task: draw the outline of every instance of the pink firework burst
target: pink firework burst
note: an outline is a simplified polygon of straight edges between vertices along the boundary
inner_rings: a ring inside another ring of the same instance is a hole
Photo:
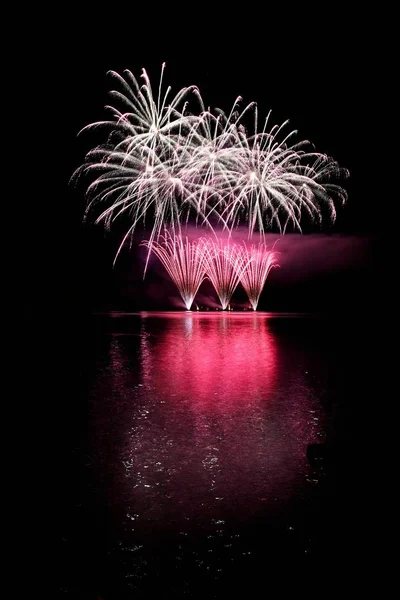
[[[178,289],[187,309],[190,310],[195,296],[201,283],[205,277],[205,257],[202,241],[189,241],[187,237],[182,237],[180,234],[170,233],[166,231],[164,235],[159,237],[160,241],[146,241],[142,243],[145,246],[158,257]]]
[[[245,265],[242,271],[240,280],[247,294],[253,310],[257,309],[258,302],[266,281],[271,269],[278,266],[276,252],[269,250],[264,242],[259,242],[259,245],[252,244],[249,248],[244,241],[243,253],[245,257],[244,261]]]
[[[202,248],[205,256],[205,269],[206,275],[210,280],[213,285],[221,303],[222,309],[225,310],[228,306],[232,296],[240,280],[247,263],[246,262],[247,258],[244,254],[243,249],[237,244],[233,244],[220,239],[215,241],[215,240],[201,238],[203,242]]]

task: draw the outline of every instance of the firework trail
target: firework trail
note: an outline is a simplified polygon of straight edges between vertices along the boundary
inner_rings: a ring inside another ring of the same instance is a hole
[[[110,72],[120,89],[109,92],[117,107],[107,106],[111,118],[88,125],[83,130],[104,130],[107,134],[106,142],[96,147],[87,154],[85,163],[72,175],[73,182],[86,174],[90,180],[86,192],[88,203],[86,214],[98,211],[96,222],[103,222],[108,229],[117,218],[126,217],[127,229],[118,249],[116,257],[139,223],[150,224],[150,244],[158,239],[167,225],[177,236],[193,214],[197,224],[209,227],[212,231],[216,223],[229,232],[240,223],[247,222],[249,238],[254,231],[264,232],[275,228],[284,234],[288,228],[300,231],[304,216],[320,224],[325,214],[334,222],[336,215],[335,202],[343,203],[346,199],[346,191],[330,181],[335,177],[349,174],[332,159],[314,151],[308,141],[293,142],[296,131],[285,133],[287,122],[271,127],[269,114],[260,129],[257,107],[254,102],[239,110],[240,96],[227,115],[220,108],[212,112],[205,105],[196,86],[185,87],[172,96],[170,87],[163,91],[164,63],[155,95],[146,70],[142,70],[142,86],[130,71],[124,71],[122,76],[114,72]],[[191,97],[196,103],[199,114],[190,114],[187,107]],[[252,119],[251,131],[244,125]]]
[[[180,235],[170,233],[166,231],[164,235],[160,236],[161,242],[154,241],[152,242],[146,241],[142,243],[158,257],[178,289],[187,309],[190,310],[195,296],[205,276],[205,255],[203,249],[203,242],[190,241]]]
[[[257,245],[252,244],[249,248],[244,241],[243,251],[245,256],[245,266],[242,272],[240,280],[247,294],[253,310],[257,309],[259,299],[267,278],[272,268],[278,266],[276,260],[276,252],[268,250],[264,242],[261,242]]]
[[[243,127],[238,127],[237,158],[230,174],[230,189],[226,192],[227,202],[221,216],[233,226],[243,219],[248,223],[249,238],[256,229],[261,233],[275,226],[283,234],[291,224],[293,230],[301,231],[301,218],[305,214],[314,221],[321,222],[323,211],[327,209],[330,220],[334,221],[336,217],[334,198],[339,199],[342,204],[346,199],[346,193],[340,186],[328,183],[329,179],[334,176],[347,175],[347,171],[341,170],[335,161],[323,154],[307,151],[311,144],[306,140],[292,144],[291,140],[298,133],[294,130],[283,136],[288,120],[280,126],[275,125],[267,133],[271,111],[266,118],[262,131],[258,131],[258,109],[254,106],[254,133],[250,136]]]
[[[202,248],[204,254],[206,275],[210,280],[213,285],[221,303],[222,309],[226,309],[246,267],[247,263],[247,259],[241,247],[237,244],[233,244],[220,240],[215,241],[210,239],[201,238],[203,243]]]
[[[97,223],[103,221],[108,229],[121,214],[129,215],[130,225],[118,249],[116,259],[128,237],[133,233],[139,222],[144,222],[146,217],[153,222],[150,240],[157,239],[165,225],[170,224],[173,230],[180,231],[182,220],[187,220],[191,208],[195,208],[196,216],[202,218],[198,201],[199,194],[207,194],[206,186],[194,178],[186,169],[190,149],[188,132],[199,118],[185,114],[186,107],[185,98],[191,94],[199,95],[195,86],[184,88],[167,104],[171,90],[169,86],[162,97],[163,63],[157,97],[154,97],[149,77],[143,68],[142,75],[145,84],[140,87],[136,79],[130,71],[124,71],[124,78],[114,72],[110,72],[123,91],[111,91],[111,96],[125,108],[125,113],[111,106],[105,108],[113,113],[111,120],[97,122],[87,126],[81,131],[102,128],[110,131],[106,144],[98,146],[87,154],[85,164],[76,171],[72,179],[76,180],[83,173],[94,179],[87,187],[88,205],[86,215],[99,203],[108,205],[96,219]]]
[[[151,83],[146,70],[142,69],[141,76],[144,82],[141,87],[137,80],[129,70],[125,70],[122,76],[112,70],[108,73],[116,80],[121,91],[114,90],[110,91],[110,96],[124,108],[124,112],[110,105],[105,107],[112,115],[110,120],[99,121],[86,126],[82,131],[95,128],[105,128],[111,131],[111,141],[113,151],[129,155],[144,154],[148,156],[148,160],[151,164],[151,157],[168,155],[181,145],[181,139],[192,120],[198,119],[185,113],[187,105],[186,98],[192,93],[198,95],[197,87],[193,86],[182,88],[173,98],[169,99],[171,89],[169,85],[163,97],[162,92],[165,63],[163,63],[158,89],[157,98],[154,97]]]
[[[240,168],[240,153],[237,123],[251,109],[253,104],[248,105],[240,114],[237,107],[242,97],[237,98],[228,116],[221,109],[216,109],[217,115],[213,115],[210,110],[205,109],[200,95],[197,96],[201,106],[201,111],[198,121],[194,123],[189,135],[190,156],[187,163],[187,173],[192,175],[198,181],[202,183],[198,197],[198,210],[200,214],[208,214],[213,211],[221,219],[221,213],[225,206],[231,190],[232,174]],[[227,223],[223,221],[225,228]]]

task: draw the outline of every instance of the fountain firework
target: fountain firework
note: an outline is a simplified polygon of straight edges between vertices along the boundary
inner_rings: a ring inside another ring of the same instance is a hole
[[[245,265],[240,280],[247,294],[253,310],[257,309],[258,302],[268,276],[272,268],[278,266],[276,260],[276,252],[268,250],[264,242],[259,242],[258,246],[252,244],[249,249],[244,241],[244,246],[243,250],[245,257]]]
[[[221,303],[222,309],[226,309],[247,265],[247,258],[244,254],[243,249],[237,244],[227,243],[222,240],[215,241],[210,239],[203,239],[203,248],[205,259],[205,269],[206,275],[210,280],[213,285]]]
[[[178,289],[187,309],[190,310],[195,296],[205,276],[205,256],[203,250],[203,242],[189,241],[187,237],[183,239],[181,235],[171,234],[166,231],[164,235],[160,237],[161,242],[154,241],[152,242],[146,241],[142,244],[153,251],[160,260]]]
[[[112,98],[122,108],[106,107],[112,118],[89,125],[83,130],[108,129],[107,141],[87,153],[85,164],[74,173],[73,180],[86,173],[92,180],[87,187],[88,215],[98,204],[105,205],[95,220],[109,227],[120,216],[128,217],[128,227],[117,251],[118,255],[128,237],[141,222],[153,220],[149,244],[161,236],[163,228],[168,224],[177,235],[193,213],[197,222],[213,229],[215,221],[229,231],[242,220],[247,223],[250,235],[257,230],[262,233],[274,226],[283,234],[289,226],[294,230],[301,230],[301,220],[304,215],[321,222],[325,206],[331,221],[336,215],[334,200],[345,201],[346,193],[340,186],[330,183],[331,177],[348,173],[340,169],[335,161],[325,155],[307,150],[309,142],[291,143],[296,131],[284,134],[286,124],[270,127],[270,113],[260,130],[258,123],[258,111],[254,102],[239,112],[239,97],[228,115],[218,108],[214,114],[205,106],[196,86],[185,87],[170,99],[171,87],[163,94],[163,64],[157,94],[153,95],[150,79],[143,68],[142,75],[144,83],[141,87],[131,71],[124,71],[123,76],[111,71],[121,91],[111,91]],[[200,114],[189,114],[187,104],[190,98],[196,101]],[[254,125],[250,133],[242,123],[252,113]]]
[[[257,309],[259,298],[271,269],[277,265],[276,258],[276,252],[269,250],[263,241],[248,247],[244,241],[242,245],[221,239],[202,237],[195,241],[189,241],[187,237],[165,230],[164,235],[160,237],[160,241],[145,241],[141,244],[146,247],[158,257],[178,289],[187,309],[190,310],[196,294],[202,282],[206,277],[210,280],[220,300],[222,308],[226,309],[239,282],[241,282],[247,294],[253,310]]]

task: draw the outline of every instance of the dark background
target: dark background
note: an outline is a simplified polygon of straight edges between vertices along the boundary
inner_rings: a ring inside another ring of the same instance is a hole
[[[24,17],[22,57],[15,44],[16,76],[22,87],[18,117],[24,133],[24,160],[19,162],[16,186],[22,199],[16,211],[18,269],[25,328],[23,355],[28,447],[31,466],[24,477],[22,505],[30,507],[32,536],[37,550],[44,544],[46,559],[30,560],[42,587],[55,571],[43,574],[43,564],[50,565],[57,554],[51,538],[64,528],[65,506],[81,484],[77,450],[86,428],[85,366],[98,334],[89,316],[95,310],[148,308],[135,299],[135,285],[142,275],[133,275],[127,253],[113,272],[111,267],[117,239],[105,236],[101,226],[82,225],[83,191],[69,188],[68,181],[90,147],[90,136],[77,140],[77,133],[87,123],[103,117],[109,84],[106,71],[128,68],[138,75],[144,66],[156,82],[163,61],[167,62],[165,80],[176,89],[193,83],[198,85],[207,104],[228,110],[238,94],[244,97],[244,103],[256,100],[263,115],[272,108],[275,123],[288,118],[301,137],[313,140],[318,150],[331,155],[352,174],[346,185],[350,198],[331,233],[361,240],[362,249],[331,276],[329,270],[304,268],[302,277],[275,281],[273,300],[265,299],[265,309],[279,310],[338,310],[347,315],[348,325],[343,343],[354,370],[346,394],[357,397],[357,406],[364,409],[349,412],[346,459],[351,511],[346,515],[349,528],[354,515],[355,531],[351,532],[355,562],[366,560],[377,571],[385,553],[384,532],[390,530],[387,514],[389,499],[387,470],[391,451],[387,430],[392,411],[386,386],[386,355],[390,352],[382,338],[387,325],[386,302],[390,285],[387,275],[387,235],[382,236],[395,210],[393,190],[386,189],[388,149],[383,138],[384,122],[392,117],[387,103],[394,74],[389,26],[392,16],[365,9],[351,11],[332,4],[322,8],[303,4],[296,10],[285,6],[281,15],[269,8],[241,7],[217,18],[212,7],[193,7],[162,14],[157,7],[145,14],[115,6],[99,7],[85,14],[77,6],[53,14],[37,9]],[[166,284],[161,271],[155,269],[152,282]],[[346,536],[337,552],[346,552]],[[45,533],[45,523],[49,523],[49,539]]]
[[[104,109],[112,82],[106,74],[110,68],[119,72],[128,67],[138,78],[144,66],[156,88],[162,62],[166,62],[165,83],[176,90],[193,83],[199,87],[206,105],[223,107],[227,112],[238,95],[243,96],[243,104],[256,100],[262,117],[272,108],[272,122],[279,123],[290,118],[290,127],[299,130],[299,139],[311,139],[318,151],[329,154],[350,171],[350,178],[343,182],[349,194],[347,205],[339,210],[336,224],[324,232],[363,237],[364,256],[350,257],[348,266],[341,256],[341,268],[330,275],[329,267],[307,274],[308,255],[304,257],[302,281],[286,280],[282,274],[271,276],[271,300],[262,299],[261,307],[270,310],[336,310],[350,301],[354,306],[365,302],[365,296],[380,292],[380,286],[370,286],[371,278],[376,278],[383,258],[380,252],[385,216],[382,175],[384,158],[380,153],[384,102],[390,55],[378,34],[385,31],[381,15],[364,13],[355,17],[338,8],[328,8],[323,14],[308,7],[298,17],[293,14],[291,19],[272,13],[258,19],[249,13],[230,14],[222,28],[217,19],[199,9],[191,18],[183,12],[166,18],[140,12],[105,19],[98,15],[64,14],[39,43],[45,63],[38,62],[33,74],[35,97],[39,97],[38,134],[42,163],[36,176],[42,182],[28,202],[28,237],[36,265],[45,265],[44,286],[47,307],[56,307],[86,315],[94,310],[164,308],[174,306],[169,302],[157,303],[148,291],[154,280],[157,287],[167,285],[169,299],[175,292],[158,268],[150,269],[148,284],[142,285],[142,269],[136,266],[136,245],[131,254],[125,249],[115,270],[111,266],[123,228],[123,222],[108,236],[100,225],[81,224],[85,205],[83,185],[75,189],[68,184],[71,174],[83,161],[96,138],[88,134],[77,137],[79,130],[89,123],[105,117]],[[38,277],[38,269],[27,268],[32,277],[26,288],[34,287]],[[27,312],[34,300],[27,292],[24,301]]]

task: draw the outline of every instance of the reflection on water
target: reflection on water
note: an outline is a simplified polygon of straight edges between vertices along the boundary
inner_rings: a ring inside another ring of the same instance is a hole
[[[275,381],[276,367],[276,343],[267,326],[267,320],[258,318],[253,314],[241,319],[228,314],[223,314],[216,317],[185,316],[167,325],[154,341],[149,330],[149,319],[142,320],[141,341],[141,360],[143,372],[143,382],[147,388],[163,392],[173,402],[188,402],[188,408],[196,413],[210,412],[223,413],[227,415],[236,410],[248,412],[250,407],[269,397]]]
[[[117,546],[124,557],[120,559],[127,585],[137,590],[141,579],[159,574],[167,565],[176,572],[183,560],[186,572],[192,568],[212,573],[217,579],[228,568],[241,568],[241,561],[260,551],[249,537],[249,531],[264,535],[261,528],[274,521],[289,503],[305,494],[310,475],[306,457],[307,443],[321,440],[324,434],[324,416],[319,399],[319,391],[308,372],[314,360],[305,340],[286,338],[264,314],[231,314],[177,313],[171,315],[133,316],[128,327],[116,318],[107,356],[102,356],[92,390],[91,454],[95,456],[94,479],[102,489],[118,526]]]

